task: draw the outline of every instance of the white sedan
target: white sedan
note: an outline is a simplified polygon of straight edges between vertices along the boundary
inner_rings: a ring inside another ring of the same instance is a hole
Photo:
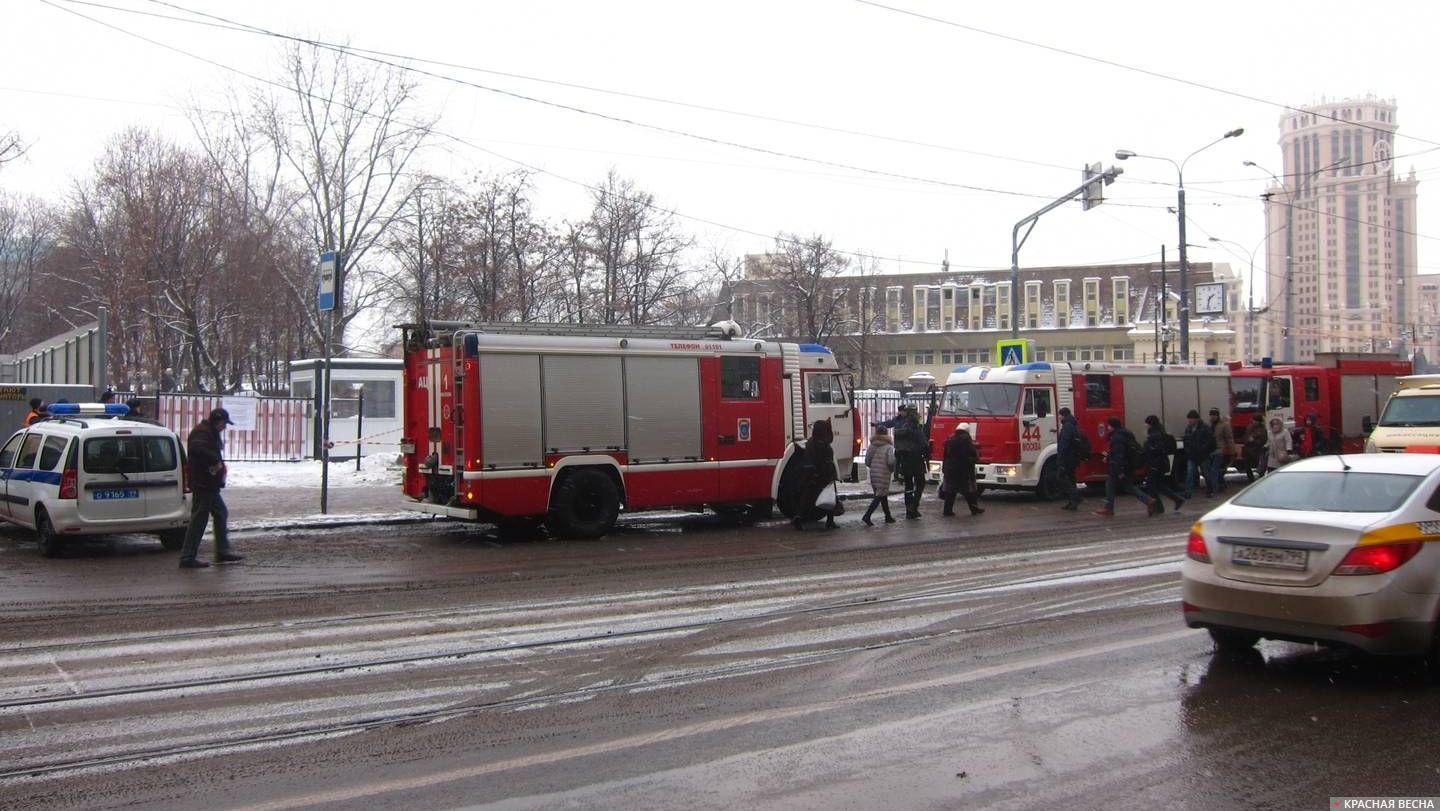
[[[1305,459],[1268,474],[1205,516],[1192,527],[1182,568],[1182,596],[1185,621],[1191,627],[1205,627],[1221,648],[1247,649],[1263,638],[1347,646],[1372,654],[1428,656],[1440,667],[1437,615],[1440,611],[1440,454],[1353,454]]]

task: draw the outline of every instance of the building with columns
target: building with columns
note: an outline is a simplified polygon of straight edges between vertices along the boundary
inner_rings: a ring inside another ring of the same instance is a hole
[[[1399,125],[1395,101],[1368,97],[1315,104],[1283,115],[1280,122],[1281,169],[1266,194],[1266,305],[1256,311],[1254,340],[1242,336],[1241,349],[1252,346],[1255,355],[1307,363],[1319,352],[1376,352],[1411,357],[1418,345],[1426,341],[1422,327],[1421,289],[1417,275],[1416,203],[1418,182],[1413,170],[1402,180],[1393,171],[1393,139]]]
[[[899,388],[916,373],[928,372],[942,383],[954,365],[993,363],[996,341],[1011,338],[1011,270],[832,276],[802,284],[776,278],[769,255],[746,256],[744,277],[727,285],[732,316],[750,336],[825,343],[835,352],[843,367],[853,371],[860,388]],[[1034,340],[1036,360],[1178,362],[1178,266],[1174,263],[1136,263],[1112,265],[1024,268],[1019,273],[1019,337]],[[1224,263],[1199,262],[1190,264],[1190,284],[1224,283],[1224,313],[1192,317],[1190,329],[1191,361],[1224,361],[1237,357],[1234,317],[1243,313],[1241,279]],[[811,334],[798,326],[812,322],[820,327]]]

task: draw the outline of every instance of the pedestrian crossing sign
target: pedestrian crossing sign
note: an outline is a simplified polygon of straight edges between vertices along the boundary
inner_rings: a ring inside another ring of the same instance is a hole
[[[1005,366],[1011,366],[1023,364],[1029,362],[1033,355],[1033,341],[1026,339],[997,340],[995,356],[998,360],[998,365]]]

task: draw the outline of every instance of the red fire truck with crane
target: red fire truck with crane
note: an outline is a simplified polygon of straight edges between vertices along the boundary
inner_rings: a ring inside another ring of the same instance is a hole
[[[847,477],[862,438],[848,375],[840,371],[833,354],[823,346],[741,338],[734,322],[688,332],[670,327],[434,322],[401,326],[404,352],[403,487],[409,509],[514,528],[546,525],[553,535],[587,539],[607,533],[621,511],[706,507],[755,519],[769,514],[773,505],[791,515],[804,443],[815,420],[830,420],[838,474]]]

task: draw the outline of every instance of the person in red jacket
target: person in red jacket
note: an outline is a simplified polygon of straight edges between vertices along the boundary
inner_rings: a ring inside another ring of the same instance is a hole
[[[192,430],[187,439],[187,450],[192,503],[190,522],[181,552],[180,568],[205,568],[211,566],[208,562],[197,559],[198,548],[207,524],[214,518],[215,560],[218,564],[236,562],[244,557],[231,551],[228,536],[228,510],[219,491],[224,487],[227,469],[223,457],[223,432],[227,425],[234,425],[226,409],[220,408],[212,411],[207,419]]]

